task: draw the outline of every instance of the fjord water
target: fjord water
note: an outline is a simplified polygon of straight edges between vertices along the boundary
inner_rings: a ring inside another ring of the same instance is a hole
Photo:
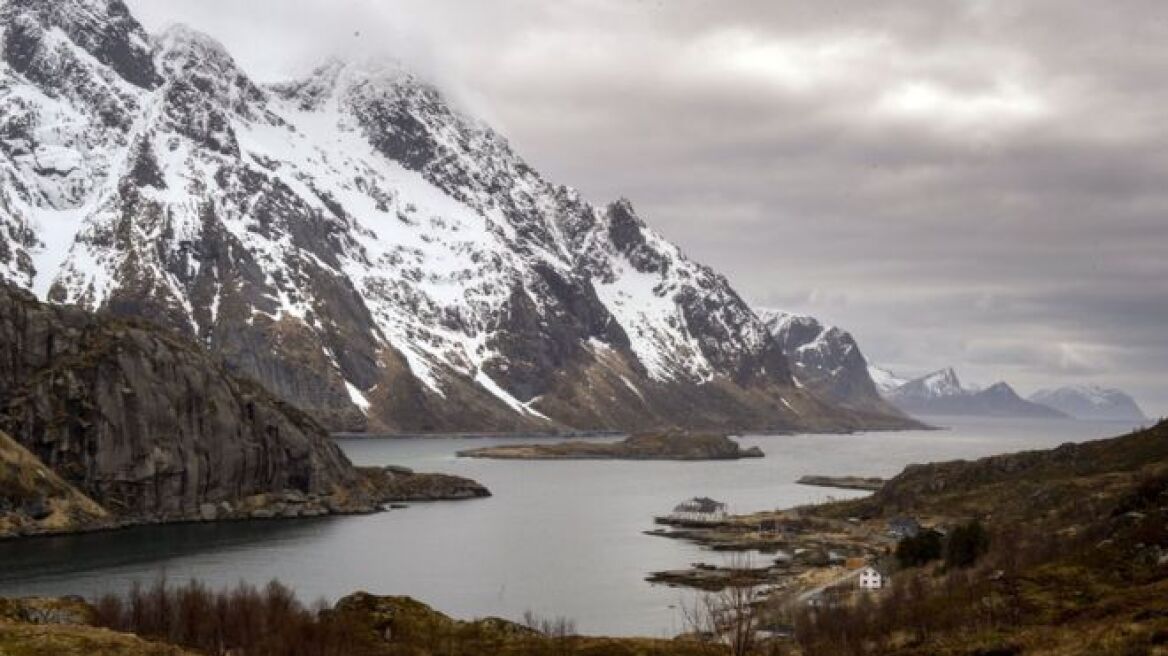
[[[682,631],[680,604],[692,602],[692,594],[643,582],[649,571],[684,567],[694,561],[721,562],[721,556],[678,541],[644,535],[654,518],[689,496],[708,495],[729,503],[733,512],[755,511],[863,494],[794,484],[804,474],[891,476],[910,463],[978,457],[1117,435],[1133,427],[1125,424],[1046,420],[931,418],[948,430],[840,435],[746,436],[741,443],[762,448],[767,458],[716,462],[561,461],[537,462],[457,459],[456,450],[516,441],[512,439],[345,439],[340,444],[358,465],[393,464],[472,477],[494,492],[491,499],[414,505],[407,509],[361,517],[149,527],[106,533],[0,543],[0,596],[80,594],[86,596],[126,589],[136,580],[148,583],[163,574],[175,582],[194,577],[222,587],[242,580],[260,584],[276,577],[295,588],[304,600],[335,599],[356,590],[413,596],[459,618],[495,615],[517,620],[526,610],[573,619],[581,632],[592,634],[670,636]]]

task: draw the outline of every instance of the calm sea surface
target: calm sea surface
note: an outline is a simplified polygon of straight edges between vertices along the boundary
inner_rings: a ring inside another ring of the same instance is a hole
[[[707,495],[728,503],[733,512],[755,511],[862,494],[796,485],[794,481],[803,474],[891,476],[910,463],[977,457],[1122,434],[1131,425],[1051,420],[930,419],[948,430],[846,435],[752,436],[740,441],[763,448],[766,459],[697,463],[596,461],[525,462],[457,459],[458,449],[516,441],[500,439],[346,439],[340,445],[358,465],[393,464],[472,477],[492,489],[491,499],[426,504],[366,517],[151,527],[99,534],[0,543],[0,596],[81,594],[88,596],[127,588],[135,580],[149,582],[164,572],[172,581],[195,577],[219,586],[243,580],[261,584],[275,577],[294,587],[307,602],[323,597],[332,601],[354,590],[413,596],[461,619],[492,615],[516,619],[529,609],[543,616],[564,616],[575,621],[580,632],[596,634],[670,636],[682,631],[679,605],[692,599],[683,591],[647,584],[643,579],[652,570],[684,567],[694,561],[719,562],[720,556],[681,542],[643,535],[654,518],[688,496]]]

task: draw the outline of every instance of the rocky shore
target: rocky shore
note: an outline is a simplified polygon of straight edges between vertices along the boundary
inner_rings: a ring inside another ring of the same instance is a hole
[[[609,459],[616,460],[727,460],[765,457],[758,447],[744,448],[724,434],[703,433],[699,434],[683,433],[646,433],[632,436],[618,443],[574,441],[549,444],[508,445],[473,449],[458,452],[459,457],[499,459],[548,460]]]
[[[5,460],[6,451],[13,443],[0,432],[0,488],[7,490],[0,493],[0,540],[26,537],[91,532],[166,523],[292,519],[342,515],[373,514],[387,509],[387,504],[406,502],[451,501],[491,497],[491,492],[479,483],[462,477],[433,473],[416,473],[398,466],[357,468],[362,480],[353,494],[343,490],[333,495],[321,495],[292,490],[254,495],[234,501],[201,504],[195,513],[169,516],[118,515],[109,511],[62,481],[43,466],[33,465],[25,472],[47,483],[17,495],[12,488],[5,488],[4,484],[15,470]]]
[[[428,473],[416,473],[407,468],[391,466],[377,468],[369,467],[359,468],[375,488],[377,497],[382,503],[401,502],[459,500],[490,497],[491,493],[487,488],[473,480],[451,475]]]

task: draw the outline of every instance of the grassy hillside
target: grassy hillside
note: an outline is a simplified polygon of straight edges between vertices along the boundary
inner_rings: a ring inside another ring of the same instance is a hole
[[[975,518],[989,533],[988,550],[970,567],[945,566],[942,560],[896,572],[891,589],[860,603],[833,609],[799,611],[799,641],[804,654],[992,655],[1039,654],[1093,655],[1168,654],[1168,423],[1117,438],[1041,451],[992,457],[971,462],[954,462],[910,467],[870,498],[821,507],[813,511],[835,517],[913,515],[947,529]]]
[[[99,505],[62,479],[31,453],[7,435],[0,431],[0,537],[77,530],[81,528],[100,525],[108,520],[108,513]]]

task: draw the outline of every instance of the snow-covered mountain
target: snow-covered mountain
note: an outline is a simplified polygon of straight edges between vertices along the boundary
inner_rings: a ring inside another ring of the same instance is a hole
[[[436,88],[395,65],[325,64],[303,79],[276,85],[257,84],[213,39],[183,27],[148,36],[120,0],[9,0],[0,7],[0,274],[55,302],[147,318],[198,339],[231,366],[338,429],[464,430],[581,427],[633,428],[656,425],[829,429],[905,425],[897,414],[859,412],[831,403],[796,385],[782,348],[724,277],[691,260],[642,221],[627,200],[594,207],[571,189],[547,181],[520,158],[503,137],[448,102]]]
[[[901,400],[915,399],[930,400],[966,396],[974,392],[963,387],[955,371],[951,366],[908,381],[893,391],[894,398]]]
[[[868,369],[869,375],[881,395],[884,396],[908,382],[908,379],[902,377],[887,369],[875,365],[869,364]]]
[[[1051,389],[1041,390],[1030,396],[1029,400],[1058,410],[1074,418],[1086,420],[1145,421],[1147,417],[1132,397],[1118,389],[1101,387],[1094,385],[1078,385]]]
[[[816,318],[772,309],[755,309],[758,315],[778,342],[792,365],[792,374],[796,383],[810,390],[818,396],[838,405],[859,411],[882,413],[897,412],[882,397],[869,372],[869,366],[856,341],[851,334],[837,327],[824,324]]]
[[[1028,401],[1020,397],[1011,386],[1004,382],[999,382],[984,389],[963,386],[953,368],[946,368],[909,381],[887,393],[886,398],[901,409],[913,415],[957,415],[1031,417],[1063,417],[1063,413],[1049,407]]]

